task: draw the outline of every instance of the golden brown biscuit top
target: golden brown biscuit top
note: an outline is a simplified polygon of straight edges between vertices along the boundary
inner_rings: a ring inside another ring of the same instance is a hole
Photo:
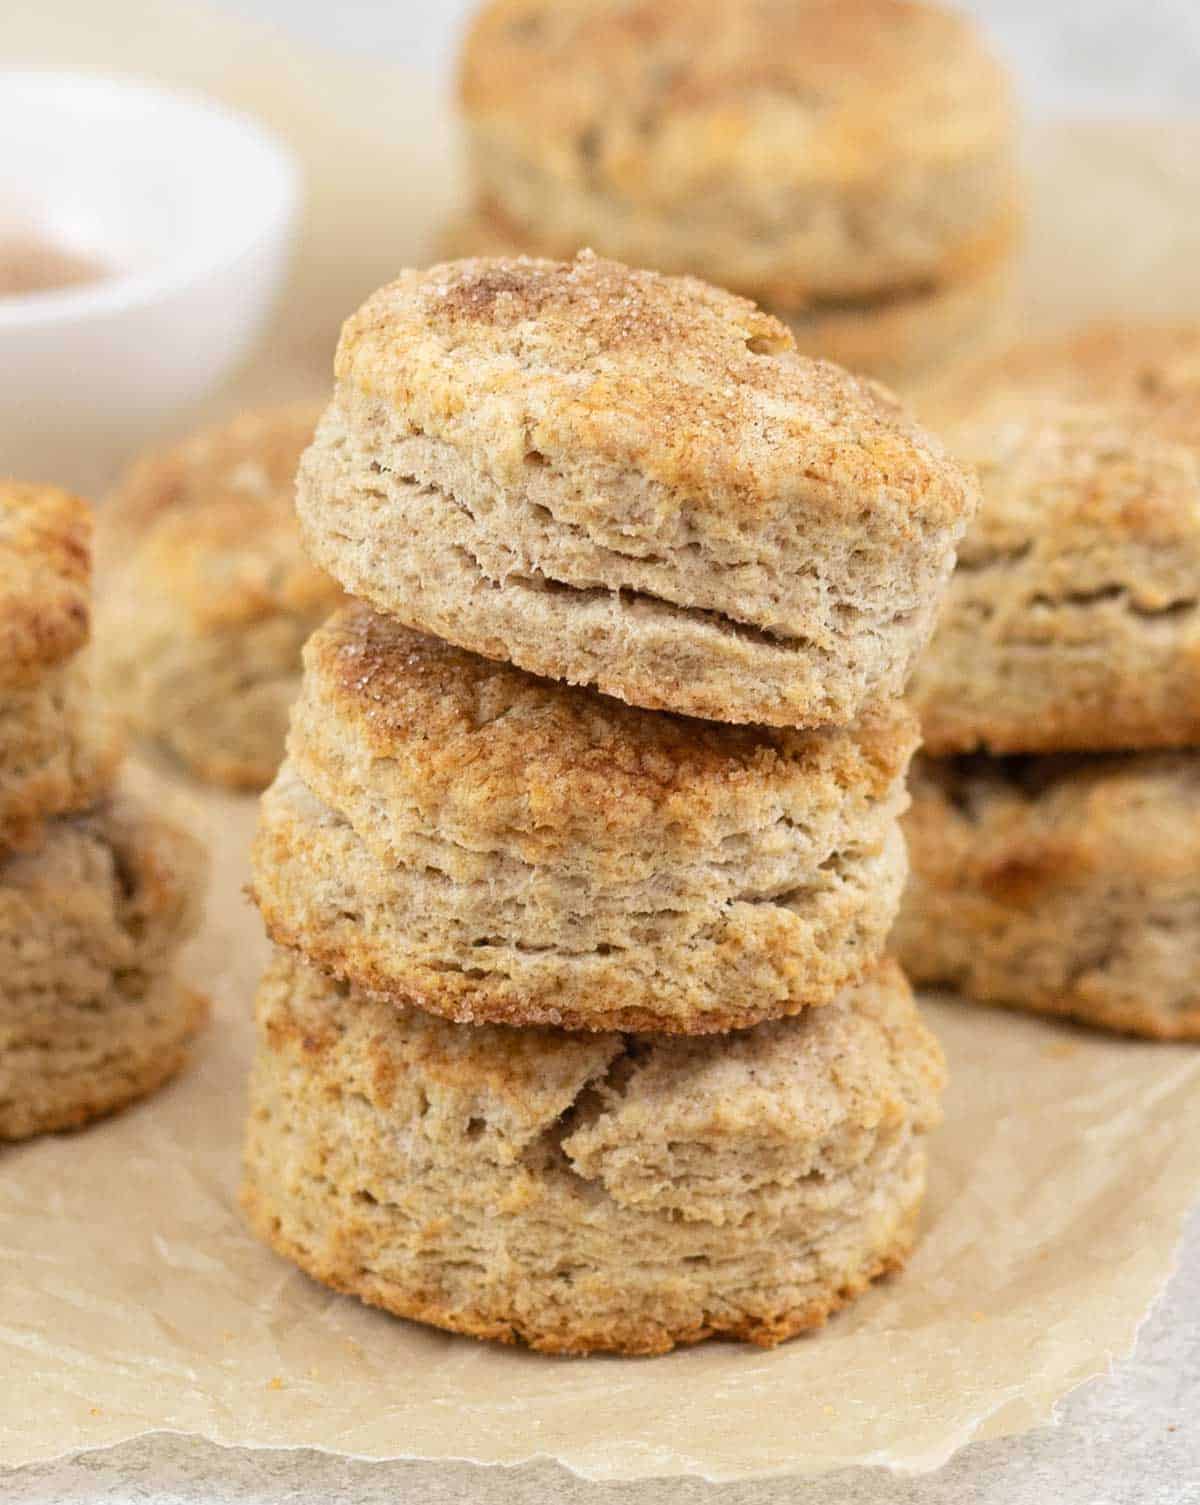
[[[644,711],[587,690],[536,677],[411,631],[357,603],[347,604],[319,629],[305,647],[308,696],[304,713],[348,727],[373,755],[385,759],[426,811],[452,808],[462,818],[469,807],[473,829],[481,835],[520,826],[543,832],[591,832],[596,839],[642,829],[647,821],[687,831],[744,807],[769,820],[772,807],[787,794],[817,800],[834,788],[865,797],[885,797],[905,767],[917,740],[915,716],[899,703],[888,703],[852,727],[807,732],[712,723],[671,714]]]
[[[225,424],[200,431],[171,448],[144,457],[131,470],[104,510],[104,553],[118,568],[132,552],[138,572],[171,594],[201,628],[246,623],[277,614],[308,614],[334,604],[341,595],[326,575],[310,563],[301,545],[293,504],[293,481],[300,456],[311,439],[321,409],[316,404],[306,403],[245,413]]]
[[[473,453],[499,483],[519,487],[528,464],[547,462],[568,473],[583,464],[625,468],[657,484],[694,512],[766,520],[799,506],[837,516],[951,526],[973,510],[977,496],[972,482],[884,389],[829,364],[799,357],[787,327],[745,300],[696,280],[635,270],[584,252],[569,263],[523,258],[466,260],[406,273],[373,296],[344,326],[336,360],[339,382],[400,409],[414,429]]]
[[[86,643],[90,630],[92,515],[87,503],[55,487],[0,480],[0,684],[13,686],[33,683],[46,671],[66,661]]]
[[[1114,545],[1137,542],[1160,547],[1200,544],[1200,450],[1158,434],[1134,406],[1075,402],[1036,393],[1000,392],[975,407],[971,417],[948,430],[948,442],[979,474],[985,502],[959,549],[960,567],[977,568],[998,560],[1023,561],[1026,569],[1069,554],[1084,568],[1100,547],[1109,555]],[[1144,610],[1160,610],[1172,603],[1155,599],[1152,594],[1132,604]],[[1061,590],[1073,582],[1058,581]]]
[[[730,175],[759,178],[772,187],[875,179],[914,161],[948,165],[1006,140],[1013,111],[1005,76],[969,20],[939,6],[906,0],[494,0],[480,12],[467,39],[459,92],[468,117],[501,125],[550,151],[577,152],[587,158],[596,177],[618,188],[652,177],[673,178],[679,195],[697,183]]]

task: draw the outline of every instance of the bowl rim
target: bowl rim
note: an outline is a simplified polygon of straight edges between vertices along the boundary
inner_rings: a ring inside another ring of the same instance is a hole
[[[253,214],[231,221],[200,250],[170,260],[150,271],[130,271],[79,286],[0,297],[0,329],[109,317],[167,298],[231,266],[275,233],[286,233],[298,214],[302,197],[302,174],[298,159],[277,134],[255,117],[198,90],[166,84],[132,74],[54,66],[0,65],[0,88],[17,80],[111,94],[113,90],[235,129],[255,148],[253,171],[264,183]]]

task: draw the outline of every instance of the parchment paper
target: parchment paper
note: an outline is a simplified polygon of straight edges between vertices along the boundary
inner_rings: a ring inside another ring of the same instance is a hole
[[[937,1136],[923,1240],[906,1274],[871,1293],[818,1334],[769,1353],[720,1343],[654,1360],[553,1360],[424,1331],[325,1292],[253,1242],[234,1209],[252,990],[266,947],[242,889],[254,802],[189,791],[160,767],[131,770],[151,798],[178,803],[209,839],[214,857],[208,924],[187,958],[188,973],[214,997],[216,1016],[191,1072],[152,1102],[86,1132],[0,1151],[0,1464],[18,1465],[163,1429],[195,1433],[227,1446],[305,1446],[375,1458],[426,1457],[510,1464],[545,1455],[597,1480],[688,1474],[714,1479],[816,1473],[856,1463],[931,1470],[970,1438],[1003,1436],[1049,1420],[1056,1399],[1130,1349],[1139,1323],[1169,1273],[1181,1221],[1200,1184],[1200,1051],[1130,1042],[943,1000],[928,1007],[952,1064],[946,1128]],[[270,346],[217,405],[320,386],[337,320],[358,297],[422,249],[452,190],[442,121],[419,82],[305,56],[248,27],[144,0],[106,0],[107,42],[94,35],[96,8],[81,0],[0,17],[4,58],[88,62],[196,84],[263,112],[301,148],[310,171],[312,216],[295,281]],[[1063,322],[1095,311],[1200,312],[1200,130],[1129,129],[1064,128],[1036,136],[1030,311],[1039,322]]]

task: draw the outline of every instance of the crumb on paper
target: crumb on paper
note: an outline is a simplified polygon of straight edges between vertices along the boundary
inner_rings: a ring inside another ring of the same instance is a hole
[[[272,1391],[282,1391],[284,1387],[284,1383],[281,1377],[275,1375],[268,1383],[266,1388]]]

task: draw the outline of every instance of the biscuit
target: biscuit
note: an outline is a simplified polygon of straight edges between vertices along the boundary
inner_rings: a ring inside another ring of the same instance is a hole
[[[1073,1018],[1109,1029],[1160,1038],[1200,1038],[1200,885],[1200,754],[1163,752],[1002,759],[972,758],[920,762],[912,780],[913,806],[905,822],[913,874],[892,943],[914,983],[949,986],[978,1001]]]
[[[87,658],[91,621],[91,513],[84,502],[55,488],[0,481],[0,852],[36,844],[44,819],[91,805],[110,781],[121,750],[116,725],[93,701]]]
[[[260,985],[243,1203],[254,1232],[316,1279],[400,1315],[454,1331],[559,1353],[658,1353],[719,1334],[770,1346],[820,1323],[880,1275],[905,1263],[925,1183],[923,1136],[938,1121],[943,1062],[896,965],[888,962],[836,1005],[717,1040],[458,1026],[359,996],[279,952]]]
[[[461,63],[460,94],[475,202],[543,256],[566,259],[584,245],[633,265],[698,275],[778,310],[794,313],[821,303],[925,290],[972,270],[1013,213],[1015,118],[1007,78],[970,21],[940,7],[903,0],[576,0],[495,0],[482,8],[468,36]]]
[[[248,413],[144,459],[134,467],[106,508],[104,546],[107,567],[99,627],[105,690],[135,733],[164,747],[199,778],[237,788],[260,788],[270,781],[282,755],[288,709],[298,687],[300,648],[341,594],[308,560],[301,547],[291,495],[296,464],[311,435],[320,409],[308,403]]]
[[[1015,223],[998,236],[993,254],[981,258],[977,266],[935,286],[883,296],[829,301],[799,312],[774,310],[790,327],[800,352],[808,356],[832,361],[852,371],[883,381],[901,392],[923,392],[928,382],[952,380],[960,370],[971,370],[982,357],[999,346],[1011,334],[1015,296]],[[536,246],[520,240],[503,224],[477,210],[455,218],[439,235],[439,254],[447,258],[536,254]]]
[[[980,471],[984,502],[962,546],[934,639],[914,675],[909,694],[922,720],[926,750],[937,756],[982,749],[996,754],[1168,747],[1200,743],[1200,446],[1172,440],[1138,408],[1084,405],[1045,394],[997,393],[948,434],[948,442]]]
[[[50,822],[38,851],[10,856],[0,867],[0,1139],[71,1127],[113,1111],[148,1093],[178,1070],[207,1006],[171,975],[176,952],[197,924],[203,862],[195,840],[119,795],[89,815]]]
[[[904,778],[917,735],[912,715],[894,703],[856,727],[809,732],[726,726],[649,713],[456,650],[354,604],[336,614],[305,648],[305,685],[294,709],[288,759],[264,799],[253,859],[255,894],[272,937],[364,990],[459,1020],[704,1033],[753,1023],[828,1001],[878,959],[898,906],[907,868],[897,818],[906,805]]]
[[[787,329],[742,300],[692,280],[667,278],[581,255],[574,263],[474,261],[408,273],[370,299],[344,328],[337,358],[338,390],[299,469],[296,504],[311,552],[349,592],[422,631],[545,676],[590,685],[634,704],[725,721],[811,726],[852,721],[869,703],[900,690],[929,634],[958,539],[977,502],[975,485],[882,389],[796,355]]]

